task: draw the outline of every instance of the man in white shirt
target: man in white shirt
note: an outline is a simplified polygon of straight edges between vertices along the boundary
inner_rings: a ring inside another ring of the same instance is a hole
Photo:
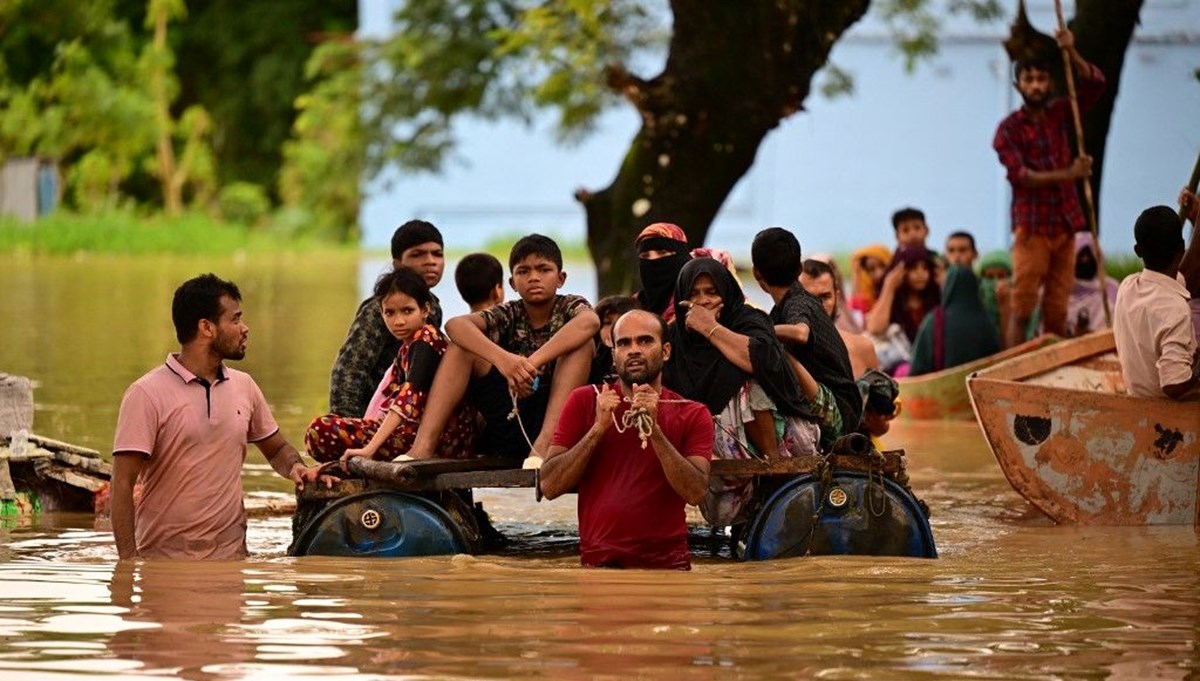
[[[1135,252],[1143,261],[1145,270],[1126,277],[1119,289],[1113,322],[1114,333],[1123,376],[1129,393],[1135,396],[1200,401],[1200,359],[1197,355],[1197,342],[1190,318],[1189,293],[1196,272],[1179,272],[1185,252],[1181,221],[1176,211],[1161,205],[1144,210],[1135,223]]]

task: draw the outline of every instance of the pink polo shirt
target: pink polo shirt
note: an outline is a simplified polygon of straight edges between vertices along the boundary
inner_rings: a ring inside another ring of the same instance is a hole
[[[1127,390],[1130,395],[1166,399],[1162,387],[1188,382],[1195,371],[1197,341],[1190,314],[1188,292],[1182,281],[1151,270],[1145,270],[1126,277],[1120,286],[1113,317],[1113,328],[1118,356]]]
[[[127,389],[120,408],[113,452],[140,452],[147,460],[140,477],[143,486],[141,498],[135,509],[136,543],[141,557],[187,559],[236,559],[247,555],[245,540],[246,521],[241,474],[248,442],[259,442],[279,430],[262,393],[249,374],[222,365],[217,381],[210,386],[180,364],[176,355],[169,355],[164,365],[145,374]]]

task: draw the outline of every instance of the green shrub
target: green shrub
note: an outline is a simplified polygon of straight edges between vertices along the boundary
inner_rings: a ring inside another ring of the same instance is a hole
[[[1142,261],[1134,255],[1124,254],[1105,255],[1104,262],[1104,267],[1108,275],[1119,281],[1121,281],[1130,274],[1142,271],[1144,269]]]
[[[218,207],[221,217],[225,220],[251,226],[258,225],[271,210],[271,203],[263,187],[254,183],[244,182],[234,182],[222,188],[218,196]]]

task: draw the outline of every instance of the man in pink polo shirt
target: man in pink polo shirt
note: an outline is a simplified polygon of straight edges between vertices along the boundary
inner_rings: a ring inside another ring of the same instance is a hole
[[[115,436],[111,499],[113,533],[120,558],[235,559],[246,557],[246,523],[241,476],[248,441],[255,443],[278,474],[292,480],[298,488],[317,479],[317,467],[306,467],[296,449],[283,438],[259,387],[248,374],[225,366],[224,361],[244,358],[248,329],[242,318],[240,290],[233,284],[208,273],[183,283],[174,293],[172,316],[181,350],[132,384],[123,397]],[[135,506],[133,487],[141,476],[142,496]]]

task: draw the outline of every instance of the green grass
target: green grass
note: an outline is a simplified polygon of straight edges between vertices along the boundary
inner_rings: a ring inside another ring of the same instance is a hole
[[[82,214],[60,211],[28,223],[0,216],[0,253],[16,252],[67,255],[84,252],[123,254],[225,254],[233,252],[264,253],[327,250],[359,251],[359,244],[338,244],[313,237],[300,237],[267,227],[251,228],[241,224],[221,221],[200,213],[188,213],[174,219],[160,214],[147,216],[121,209],[97,214]],[[1142,269],[1141,261],[1130,254],[1110,254],[1105,260],[1105,269],[1117,280]],[[525,234],[509,233],[490,237],[481,248],[506,263],[511,246]],[[590,255],[584,242],[558,240],[564,259],[573,262],[590,262]],[[850,273],[849,253],[835,253],[834,258],[846,278]],[[448,255],[458,257],[477,249],[453,249]],[[748,263],[738,262],[748,269]]]
[[[1126,276],[1143,270],[1143,264],[1141,260],[1134,255],[1124,254],[1114,254],[1105,256],[1103,264],[1108,275],[1112,277],[1118,281],[1122,281]]]
[[[8,218],[0,218],[0,252],[67,255],[81,252],[127,254],[223,254],[233,252],[290,252],[323,249],[356,249],[356,245],[339,245],[324,241],[275,232],[268,228],[250,228],[244,225],[220,221],[203,214],[188,213],[173,219],[163,215],[143,216],[127,209],[94,214],[81,214],[59,211],[30,223]]]

